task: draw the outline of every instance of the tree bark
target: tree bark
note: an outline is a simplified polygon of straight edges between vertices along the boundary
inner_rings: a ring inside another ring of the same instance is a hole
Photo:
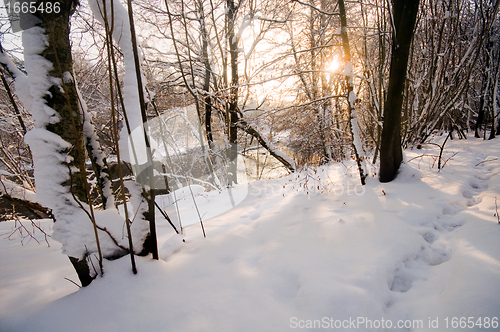
[[[235,32],[235,21],[237,8],[233,0],[227,0],[227,11],[228,33],[230,56],[231,78],[231,82],[228,113],[229,119],[229,129],[228,134],[229,143],[228,160],[229,164],[228,177],[228,185],[237,184],[237,133],[238,111],[237,113],[238,101],[239,78],[238,73],[238,41]]]
[[[394,33],[392,47],[391,64],[389,78],[389,83],[384,110],[384,122],[381,139],[380,158],[380,169],[379,178],[381,182],[391,182],[397,175],[398,170],[402,161],[401,132],[401,113],[403,104],[404,90],[410,47],[412,41],[414,28],[419,4],[419,0],[393,0]]]
[[[210,78],[212,72],[208,55],[208,51],[209,37],[206,29],[205,20],[205,16],[203,6],[203,4],[200,0],[198,3],[198,8],[200,23],[200,27],[202,42],[202,59],[204,66],[205,75],[204,80],[203,87],[205,110],[205,127],[207,140],[211,154],[214,148],[214,145],[211,122],[212,114],[212,98],[210,94]]]

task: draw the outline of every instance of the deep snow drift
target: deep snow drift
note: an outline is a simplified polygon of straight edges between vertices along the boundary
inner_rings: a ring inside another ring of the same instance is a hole
[[[129,257],[105,263],[105,276],[96,280],[88,288],[80,289],[63,278],[78,280],[66,256],[60,253],[60,245],[52,239],[50,248],[41,243],[0,239],[0,331],[276,331],[328,329],[363,331],[445,331],[461,324],[469,331],[493,330],[500,317],[500,227],[496,213],[495,198],[500,205],[500,140],[485,141],[472,138],[465,141],[448,141],[443,156],[447,165],[439,172],[432,156],[440,153],[435,146],[427,145],[421,150],[407,151],[408,163],[404,164],[397,179],[391,183],[382,184],[372,177],[364,188],[358,185],[354,164],[338,165],[277,180],[255,182],[249,186],[247,197],[233,209],[204,221],[207,237],[203,239],[198,222],[185,228],[186,234],[178,237],[158,213],[160,261],[138,258],[138,276],[131,273]],[[217,206],[218,194],[205,193],[197,198],[207,206]],[[15,222],[0,223],[0,234],[6,234],[15,227]],[[50,233],[50,221],[44,221],[40,224]]]

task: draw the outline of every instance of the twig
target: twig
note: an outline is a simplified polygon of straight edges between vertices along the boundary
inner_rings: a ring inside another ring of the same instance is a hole
[[[449,158],[445,159],[442,158],[442,155],[438,156],[439,155],[433,155],[423,154],[412,158],[407,161],[408,162],[412,161],[418,158],[420,158],[420,162],[421,161],[423,157],[431,157],[433,160],[432,166],[428,166],[431,168],[433,168],[437,160],[438,162],[438,168],[439,170],[443,168],[449,160],[450,160],[458,154],[458,152],[454,152]],[[444,161],[441,166],[439,163],[441,160],[445,160]],[[429,144],[431,143],[426,143]]]
[[[72,188],[72,172],[70,167],[68,163],[67,165],[69,170],[70,180],[71,181],[70,186],[70,192],[74,200],[85,213],[88,217],[92,223],[94,227],[106,233],[115,245],[121,249],[127,251],[128,253],[129,249],[119,244],[118,242],[106,228],[107,227],[102,227],[98,225],[93,217],[90,212],[86,210],[84,206],[76,196],[73,191]]]
[[[438,162],[438,170],[440,170],[442,168],[441,165],[442,154],[446,143],[449,138],[450,138],[451,134],[451,131],[447,136],[445,140],[440,148],[440,152]],[[444,165],[443,166],[444,168]]]
[[[500,224],[500,216],[498,210],[497,200],[497,196],[495,196],[495,207],[496,215],[498,220],[498,224]]]
[[[475,165],[475,166],[479,166],[479,165],[490,161],[494,161],[500,159],[498,158],[494,158],[492,159],[488,159],[481,162]]]
[[[458,154],[458,152],[455,152],[454,154],[444,161],[444,163],[443,163],[441,168],[445,168],[444,167],[448,161],[452,159],[452,158]]]
[[[408,162],[409,162],[415,159],[425,157],[431,157],[436,158],[439,156],[435,155],[431,155],[423,154],[412,158],[407,161]]]
[[[179,232],[174,225],[169,217],[166,212],[162,210],[156,201],[155,200],[155,205],[160,212],[173,228],[178,235],[179,233]]]
[[[32,232],[29,231],[22,222],[20,218],[16,214],[16,226],[19,222],[19,226],[17,226],[15,230],[7,237],[11,241],[10,237],[16,233],[18,231],[21,238],[21,244],[24,245],[23,241],[27,238],[29,238],[28,242],[32,239],[34,239],[40,245],[40,241],[34,236],[34,231]],[[51,247],[50,246],[46,238],[47,238],[47,234],[42,230],[38,227],[36,228],[39,228],[42,233],[45,234],[45,240],[47,243],[49,247]],[[37,226],[32,222],[34,221],[31,221],[33,226]],[[23,230],[25,231],[26,235],[24,233],[23,235]]]
[[[65,277],[64,279],[71,282],[71,283],[75,284],[78,288],[82,288],[82,287],[72,280],[70,279]]]
[[[340,15],[340,13],[338,12],[328,12],[321,9],[311,4],[307,3],[297,0],[293,0],[293,2],[296,2],[302,5],[310,7],[310,8],[319,12],[322,14],[330,16],[336,15]]]

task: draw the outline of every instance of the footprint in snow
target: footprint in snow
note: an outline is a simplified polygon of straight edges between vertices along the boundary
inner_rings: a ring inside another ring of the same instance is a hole
[[[451,253],[442,248],[434,248],[429,245],[425,246],[422,246],[421,250],[418,254],[403,261],[400,266],[397,267],[394,272],[394,276],[389,286],[390,290],[394,292],[406,293],[410,290],[415,280],[426,280],[427,271],[430,267],[439,265],[447,261],[451,258]]]

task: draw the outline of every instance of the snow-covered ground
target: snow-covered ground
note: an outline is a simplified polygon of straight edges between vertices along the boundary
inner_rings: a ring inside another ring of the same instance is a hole
[[[204,221],[207,237],[203,239],[199,222],[185,227],[186,235],[177,235],[162,218],[158,223],[160,261],[144,258],[137,258],[139,274],[132,275],[129,257],[105,263],[105,275],[86,288],[79,289],[66,279],[78,280],[68,260],[60,251],[60,245],[52,240],[50,248],[42,242],[0,239],[0,331],[227,331],[250,332],[329,329],[359,331],[451,331],[456,330],[481,331],[499,329],[500,307],[500,232],[495,201],[500,205],[500,140],[485,141],[471,138],[465,141],[448,141],[443,156],[445,160],[451,157],[439,173],[432,156],[416,157],[423,154],[438,155],[438,149],[430,144],[419,150],[407,151],[407,159],[416,158],[403,165],[397,180],[383,185],[371,177],[365,187],[359,186],[356,174],[339,165],[310,172],[305,190],[305,173],[276,180],[255,182],[249,186],[246,198],[236,207]],[[227,200],[225,195],[204,193],[202,198],[208,205],[217,206],[217,195]],[[5,234],[15,227],[15,222],[0,223],[0,234]],[[50,233],[50,221],[44,221],[40,224]]]

